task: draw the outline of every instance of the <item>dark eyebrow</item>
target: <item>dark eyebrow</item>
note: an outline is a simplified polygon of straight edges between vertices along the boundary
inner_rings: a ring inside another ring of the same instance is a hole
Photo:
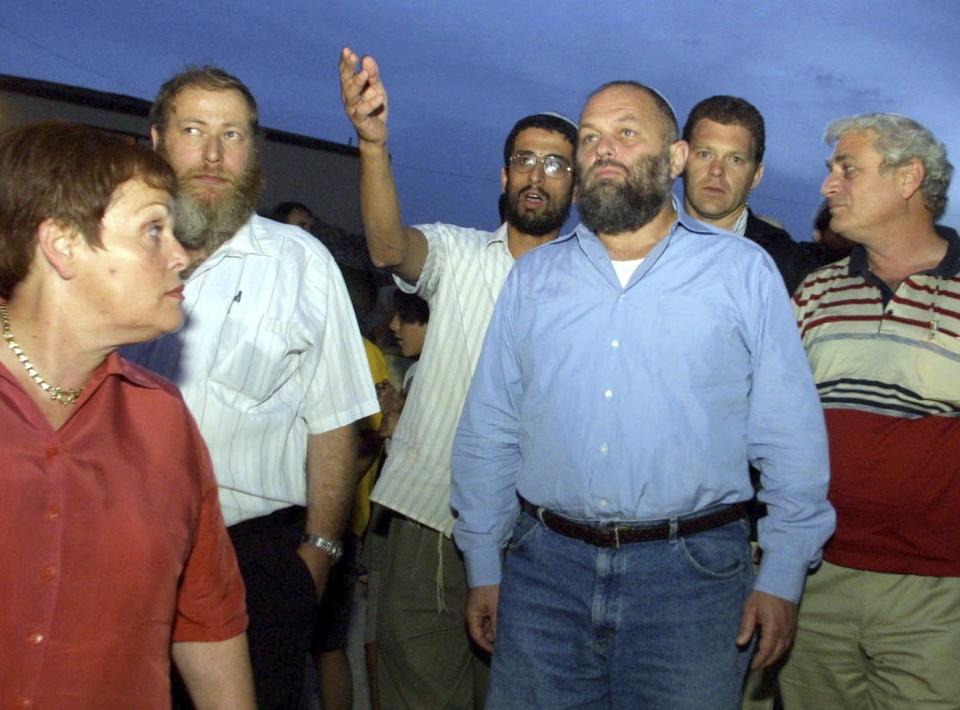
[[[832,165],[848,161],[851,157],[846,154],[839,154],[834,156],[826,161],[826,165],[828,169],[832,167]]]

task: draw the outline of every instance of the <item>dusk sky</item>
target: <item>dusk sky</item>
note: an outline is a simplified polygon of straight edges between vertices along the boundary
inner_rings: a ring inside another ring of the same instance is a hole
[[[716,2],[491,1],[373,2],[330,0],[100,2],[48,0],[20,3],[3,0],[0,15],[0,72],[151,99],[163,80],[188,64],[217,63],[247,82],[260,102],[262,125],[343,143],[353,140],[353,131],[341,108],[336,67],[341,46],[378,58],[390,97],[390,140],[405,222],[441,221],[488,228],[496,227],[502,142],[512,123],[524,114],[553,109],[576,118],[589,91],[613,79],[634,79],[658,88],[673,103],[681,122],[696,101],[719,92],[746,97],[763,112],[767,125],[766,176],[750,201],[756,211],[780,219],[796,239],[807,239],[829,150],[821,141],[826,123],[839,116],[876,111],[902,112],[920,121],[945,143],[952,162],[960,161],[960,41],[960,1],[934,0],[911,2],[822,1]],[[955,179],[944,223],[960,227],[960,189]],[[321,214],[324,195],[313,199]]]

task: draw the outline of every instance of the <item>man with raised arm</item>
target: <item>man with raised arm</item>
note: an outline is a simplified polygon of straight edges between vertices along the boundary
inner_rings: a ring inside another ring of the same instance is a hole
[[[381,476],[371,498],[395,513],[389,531],[377,629],[383,707],[471,708],[481,705],[486,686],[486,661],[471,644],[463,622],[466,582],[462,559],[450,537],[454,521],[449,506],[450,456],[454,431],[497,295],[515,259],[556,237],[568,214],[573,186],[573,162],[576,128],[570,121],[554,114],[535,114],[519,120],[507,136],[500,182],[506,196],[506,222],[492,233],[444,224],[403,226],[387,145],[388,99],[374,58],[359,59],[351,49],[344,49],[339,64],[344,109],[357,130],[361,164],[360,185],[362,215],[370,256],[376,266],[391,268],[400,289],[421,294],[430,304],[431,319],[419,366]]]

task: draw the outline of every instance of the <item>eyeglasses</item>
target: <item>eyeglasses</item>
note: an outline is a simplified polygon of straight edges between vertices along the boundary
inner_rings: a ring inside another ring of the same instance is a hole
[[[534,170],[538,163],[542,163],[545,175],[551,178],[560,178],[572,173],[573,168],[565,158],[552,154],[541,157],[530,151],[520,151],[511,156],[509,160],[510,164],[520,173],[528,173]]]

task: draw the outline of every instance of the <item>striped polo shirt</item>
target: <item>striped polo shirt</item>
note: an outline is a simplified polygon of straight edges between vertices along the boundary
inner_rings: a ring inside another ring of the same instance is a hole
[[[837,531],[823,554],[832,563],[871,571],[938,576],[960,576],[960,240],[953,230],[938,227],[938,234],[948,242],[946,255],[934,269],[907,277],[893,290],[869,271],[864,247],[856,246],[849,257],[811,273],[794,294],[796,316],[826,416],[831,450],[830,500],[837,512]]]

